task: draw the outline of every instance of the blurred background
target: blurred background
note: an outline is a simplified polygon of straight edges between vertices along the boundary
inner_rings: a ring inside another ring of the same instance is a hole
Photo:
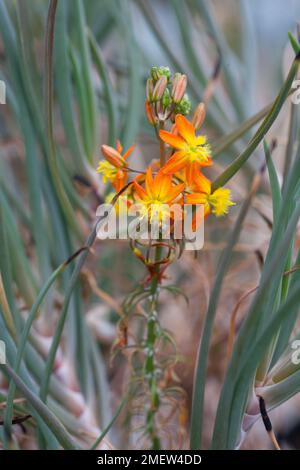
[[[1,160],[0,164],[1,244],[1,271],[6,273],[3,280],[11,309],[25,319],[38,291],[54,269],[84,243],[93,226],[97,206],[107,192],[95,170],[101,157],[100,144],[114,145],[119,138],[126,150],[134,141],[137,145],[130,159],[131,166],[140,170],[159,153],[153,130],[144,116],[145,83],[152,65],[163,65],[188,75],[188,93],[193,109],[202,99],[208,83],[216,72],[203,130],[215,148],[224,143],[222,139],[273,101],[286,76],[294,55],[287,36],[289,31],[295,33],[300,15],[300,3],[296,0],[226,0],[143,0],[59,0],[57,9],[54,40],[54,121],[55,159],[49,146],[45,102],[45,40],[48,0],[6,1],[0,0],[0,79],[5,82],[7,103],[0,105]],[[71,298],[56,373],[66,388],[66,395],[58,395],[52,387],[49,393],[61,405],[55,409],[69,430],[76,435],[76,417],[84,432],[79,436],[85,443],[109,422],[126,389],[130,371],[125,354],[110,355],[113,345],[118,340],[116,324],[123,299],[145,275],[143,267],[133,256],[126,242],[96,241]],[[187,251],[167,272],[169,282],[180,287],[189,299],[188,306],[183,298],[162,295],[160,321],[174,335],[179,356],[176,374],[187,398],[186,418],[182,426],[182,446],[186,447],[195,361],[203,320],[219,257],[243,199],[250,187],[252,177],[265,160],[260,147],[251,157],[245,168],[229,184],[236,205],[225,219],[208,219],[205,228],[205,245],[196,258]],[[269,239],[272,208],[268,179],[265,175],[235,250],[230,270],[225,280],[210,355],[205,408],[205,445],[209,442],[225,367],[230,317],[241,296],[256,286]],[[26,359],[29,372],[37,385],[43,378],[43,366],[71,275],[71,269],[67,269],[43,305],[30,339],[34,354]],[[267,138],[277,140],[274,158],[279,180],[284,176],[288,136],[299,109],[288,99]],[[272,413],[274,427],[287,447],[299,448],[299,398],[295,398]],[[126,432],[127,413],[123,411],[108,437],[113,446],[134,448],[142,445],[136,422],[132,424],[130,436]],[[258,119],[251,128],[218,153],[210,177],[214,177],[243,150],[258,124]],[[270,441],[259,421],[245,440],[244,448],[254,449],[270,448]],[[17,442],[23,448],[36,448],[33,425],[29,423],[27,433],[17,429]],[[177,422],[171,417],[164,437],[165,448],[178,447],[171,439]],[[251,299],[250,295],[239,306],[238,326]],[[0,388],[4,397],[7,391],[7,379],[1,375]],[[40,359],[40,366],[34,369],[31,364],[36,354]]]

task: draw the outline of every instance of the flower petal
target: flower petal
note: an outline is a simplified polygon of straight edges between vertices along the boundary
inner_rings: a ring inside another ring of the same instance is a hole
[[[166,203],[169,203],[173,201],[184,191],[185,185],[186,184],[182,183],[174,187],[170,190],[168,194],[168,198],[166,199]]]
[[[170,132],[164,130],[160,130],[159,133],[160,138],[166,143],[173,147],[177,149],[182,149],[184,148],[186,144],[184,140],[179,136],[177,136]]]
[[[139,198],[143,200],[147,199],[147,194],[145,190],[134,180],[133,182],[135,190]]]
[[[185,152],[182,151],[178,151],[170,158],[162,168],[162,172],[165,174],[172,174],[184,168],[188,163],[188,158]]]
[[[129,147],[127,151],[125,152],[123,156],[124,160],[126,160],[132,152],[134,150],[135,146],[135,144],[133,144],[133,145]]]
[[[164,174],[162,170],[160,170],[157,174],[155,178],[155,195],[160,199],[164,199],[168,194],[172,187],[172,183],[171,182],[172,178],[171,175]]]
[[[152,171],[151,167],[148,167],[146,174],[145,183],[145,187],[147,195],[153,197],[155,193],[155,183],[153,178]]]
[[[116,148],[117,152],[121,154],[123,149],[123,148],[120,141],[121,140],[117,140]]]
[[[196,192],[204,193],[209,195],[211,192],[211,181],[206,177],[198,170],[196,170],[195,172],[194,170],[194,175],[193,179],[194,185],[196,188]]]
[[[208,167],[213,165],[213,160],[210,158],[207,159],[209,160],[203,161],[200,163],[197,164],[201,166],[199,167]]]
[[[192,193],[194,194],[190,194],[186,195],[186,203],[189,204],[206,204],[207,202],[207,198],[205,194],[203,193]]]
[[[193,144],[195,139],[195,128],[183,115],[179,114],[175,116],[175,123],[180,135],[186,140],[186,142]]]

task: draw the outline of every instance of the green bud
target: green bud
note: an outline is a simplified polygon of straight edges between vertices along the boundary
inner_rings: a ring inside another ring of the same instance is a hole
[[[188,115],[191,109],[191,102],[187,94],[185,94],[180,102],[175,106],[175,111],[174,109],[175,114],[179,114]]]
[[[162,104],[164,108],[164,109],[168,107],[169,106],[171,102],[171,98],[169,89],[167,87],[162,97]]]
[[[161,76],[166,76],[169,82],[171,75],[171,73],[169,67],[164,67],[166,66],[157,67],[155,66],[151,68],[150,74],[153,80],[157,81]]]

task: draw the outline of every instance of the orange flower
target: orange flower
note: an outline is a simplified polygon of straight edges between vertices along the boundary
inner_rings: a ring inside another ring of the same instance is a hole
[[[154,218],[160,222],[162,222],[165,218],[170,216],[169,206],[173,203],[184,190],[184,183],[174,186],[172,182],[172,176],[164,174],[161,169],[153,179],[153,177],[151,168],[149,167],[146,172],[145,185],[145,189],[134,179],[134,187],[136,195],[136,199],[139,205],[139,209],[141,210],[142,216],[149,216],[151,222]]]
[[[176,128],[178,135],[164,130],[160,130],[160,138],[165,142],[177,150],[171,157],[164,166],[162,170],[165,174],[172,174],[184,168],[189,165],[192,165],[194,169],[201,167],[213,165],[210,154],[210,147],[206,142],[206,137],[202,135],[196,136],[194,127],[182,114],[177,114],[175,120]]]
[[[195,170],[192,165],[188,165],[188,166],[176,173],[174,175],[179,182],[183,182],[185,185],[185,193],[192,193],[197,192],[200,186],[201,182],[201,177],[202,173],[200,172],[198,168]]]
[[[227,214],[230,206],[234,205],[230,198],[231,194],[230,190],[226,188],[219,188],[212,193],[211,190],[211,181],[198,171],[194,174],[193,179],[193,189],[195,192],[186,196],[186,204],[204,204],[204,216],[206,216],[211,212],[218,216]]]
[[[110,180],[115,190],[118,192],[124,187],[127,181],[127,173],[126,169],[127,167],[126,160],[134,149],[134,145],[129,148],[122,156],[121,154],[123,149],[121,144],[118,140],[116,148],[111,147],[106,145],[102,145],[101,149],[104,156],[105,160],[99,162],[97,173],[102,174],[103,182],[105,183]]]

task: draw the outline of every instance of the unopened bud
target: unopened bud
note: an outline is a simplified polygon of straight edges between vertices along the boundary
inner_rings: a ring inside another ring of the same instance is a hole
[[[174,102],[175,103],[179,103],[182,99],[185,93],[187,85],[187,76],[183,74],[177,73],[174,75],[173,82],[172,92],[171,95]]]
[[[154,81],[156,81],[162,76],[166,76],[168,81],[169,81],[171,74],[169,67],[162,66],[160,67],[152,67],[150,73]]]
[[[187,94],[185,94],[182,99],[178,104],[176,104],[175,110],[175,114],[179,114],[188,115],[191,109],[191,103]]]
[[[148,78],[146,84],[146,97],[149,102],[151,102],[153,98],[154,83],[153,80],[154,79]]]
[[[169,106],[171,102],[171,98],[170,93],[168,88],[166,88],[161,101],[164,109],[165,109]]]
[[[195,129],[199,129],[201,126],[205,118],[206,112],[204,103],[200,102],[196,108],[192,119],[192,123]]]
[[[147,99],[145,102],[145,110],[146,116],[148,120],[151,125],[156,125],[158,121],[157,117],[156,117],[150,102]]]
[[[155,85],[153,92],[153,96],[152,100],[155,101],[159,101],[162,97],[166,89],[168,80],[166,76],[164,76],[164,75],[160,77]]]
[[[101,148],[103,154],[106,160],[112,164],[114,166],[118,168],[123,167],[127,164],[126,163],[124,159],[116,149],[107,145],[102,145]]]

